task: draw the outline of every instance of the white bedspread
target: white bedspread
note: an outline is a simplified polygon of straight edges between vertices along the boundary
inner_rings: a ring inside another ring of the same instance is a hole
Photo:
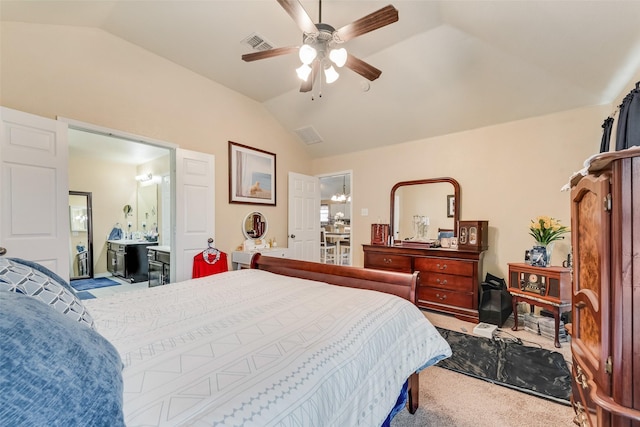
[[[95,320],[98,331],[115,345],[123,359],[125,421],[128,426],[322,426],[377,426],[383,422],[393,407],[402,385],[412,372],[433,364],[452,353],[448,344],[417,308],[406,300],[378,292],[358,290],[277,275],[259,270],[239,270],[183,282],[84,301]]]

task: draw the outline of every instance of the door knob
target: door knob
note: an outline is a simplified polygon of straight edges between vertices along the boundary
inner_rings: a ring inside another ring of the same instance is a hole
[[[292,239],[296,237],[293,233],[292,235],[291,233],[290,238],[292,238]]]
[[[4,255],[5,253],[6,255],[6,248],[2,247],[0,247],[0,256]]]

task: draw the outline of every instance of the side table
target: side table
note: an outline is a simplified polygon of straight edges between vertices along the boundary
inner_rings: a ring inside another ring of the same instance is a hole
[[[518,330],[518,319],[517,306],[518,302],[525,302],[530,304],[531,313],[536,305],[546,309],[553,313],[555,322],[555,339],[554,344],[556,348],[560,348],[559,335],[559,324],[561,311],[568,311],[571,306],[571,269],[562,267],[538,267],[522,263],[509,263],[509,291],[512,296],[514,323],[512,330]]]

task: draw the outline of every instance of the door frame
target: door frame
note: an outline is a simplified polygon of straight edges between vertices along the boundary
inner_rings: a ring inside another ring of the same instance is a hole
[[[355,229],[354,225],[353,204],[353,196],[354,192],[353,183],[353,169],[348,169],[350,170],[346,170],[328,173],[318,174],[314,176],[320,180],[326,177],[332,177],[342,175],[349,175],[350,185],[350,194],[352,195],[352,199],[349,205],[350,230],[351,250],[353,251],[354,233]],[[349,264],[349,265],[353,265],[353,252],[352,251]]]
[[[57,120],[67,125],[68,129],[72,129],[126,140],[136,143],[140,143],[168,149],[170,157],[170,195],[172,201],[171,206],[171,228],[170,226],[171,233],[170,238],[171,246],[175,245],[176,239],[176,205],[175,201],[176,195],[176,152],[179,148],[178,144],[146,137],[115,129],[108,128],[93,124],[69,118],[58,116]],[[176,252],[172,250],[170,253],[171,275],[171,282],[175,281]]]

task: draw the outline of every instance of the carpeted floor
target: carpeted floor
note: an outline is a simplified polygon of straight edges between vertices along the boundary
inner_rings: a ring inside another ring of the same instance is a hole
[[[518,426],[539,427],[566,427],[575,426],[573,422],[574,414],[571,407],[483,380],[442,368],[436,365],[421,372],[419,376],[420,386],[419,408],[413,416],[405,409],[398,413],[391,423],[391,427],[512,427]],[[556,350],[552,341],[524,330],[514,331],[510,329],[513,323],[511,318],[499,332],[499,336],[519,338],[527,345],[546,348],[561,353],[569,363],[571,359],[569,343],[562,343],[562,348]],[[458,331],[472,331],[474,324],[441,314],[424,311],[425,316],[437,327]]]
[[[86,279],[72,280],[70,283],[73,288],[78,291],[86,291],[92,289],[102,288],[106,287],[117,286],[121,284],[106,277],[100,277],[98,278]]]

